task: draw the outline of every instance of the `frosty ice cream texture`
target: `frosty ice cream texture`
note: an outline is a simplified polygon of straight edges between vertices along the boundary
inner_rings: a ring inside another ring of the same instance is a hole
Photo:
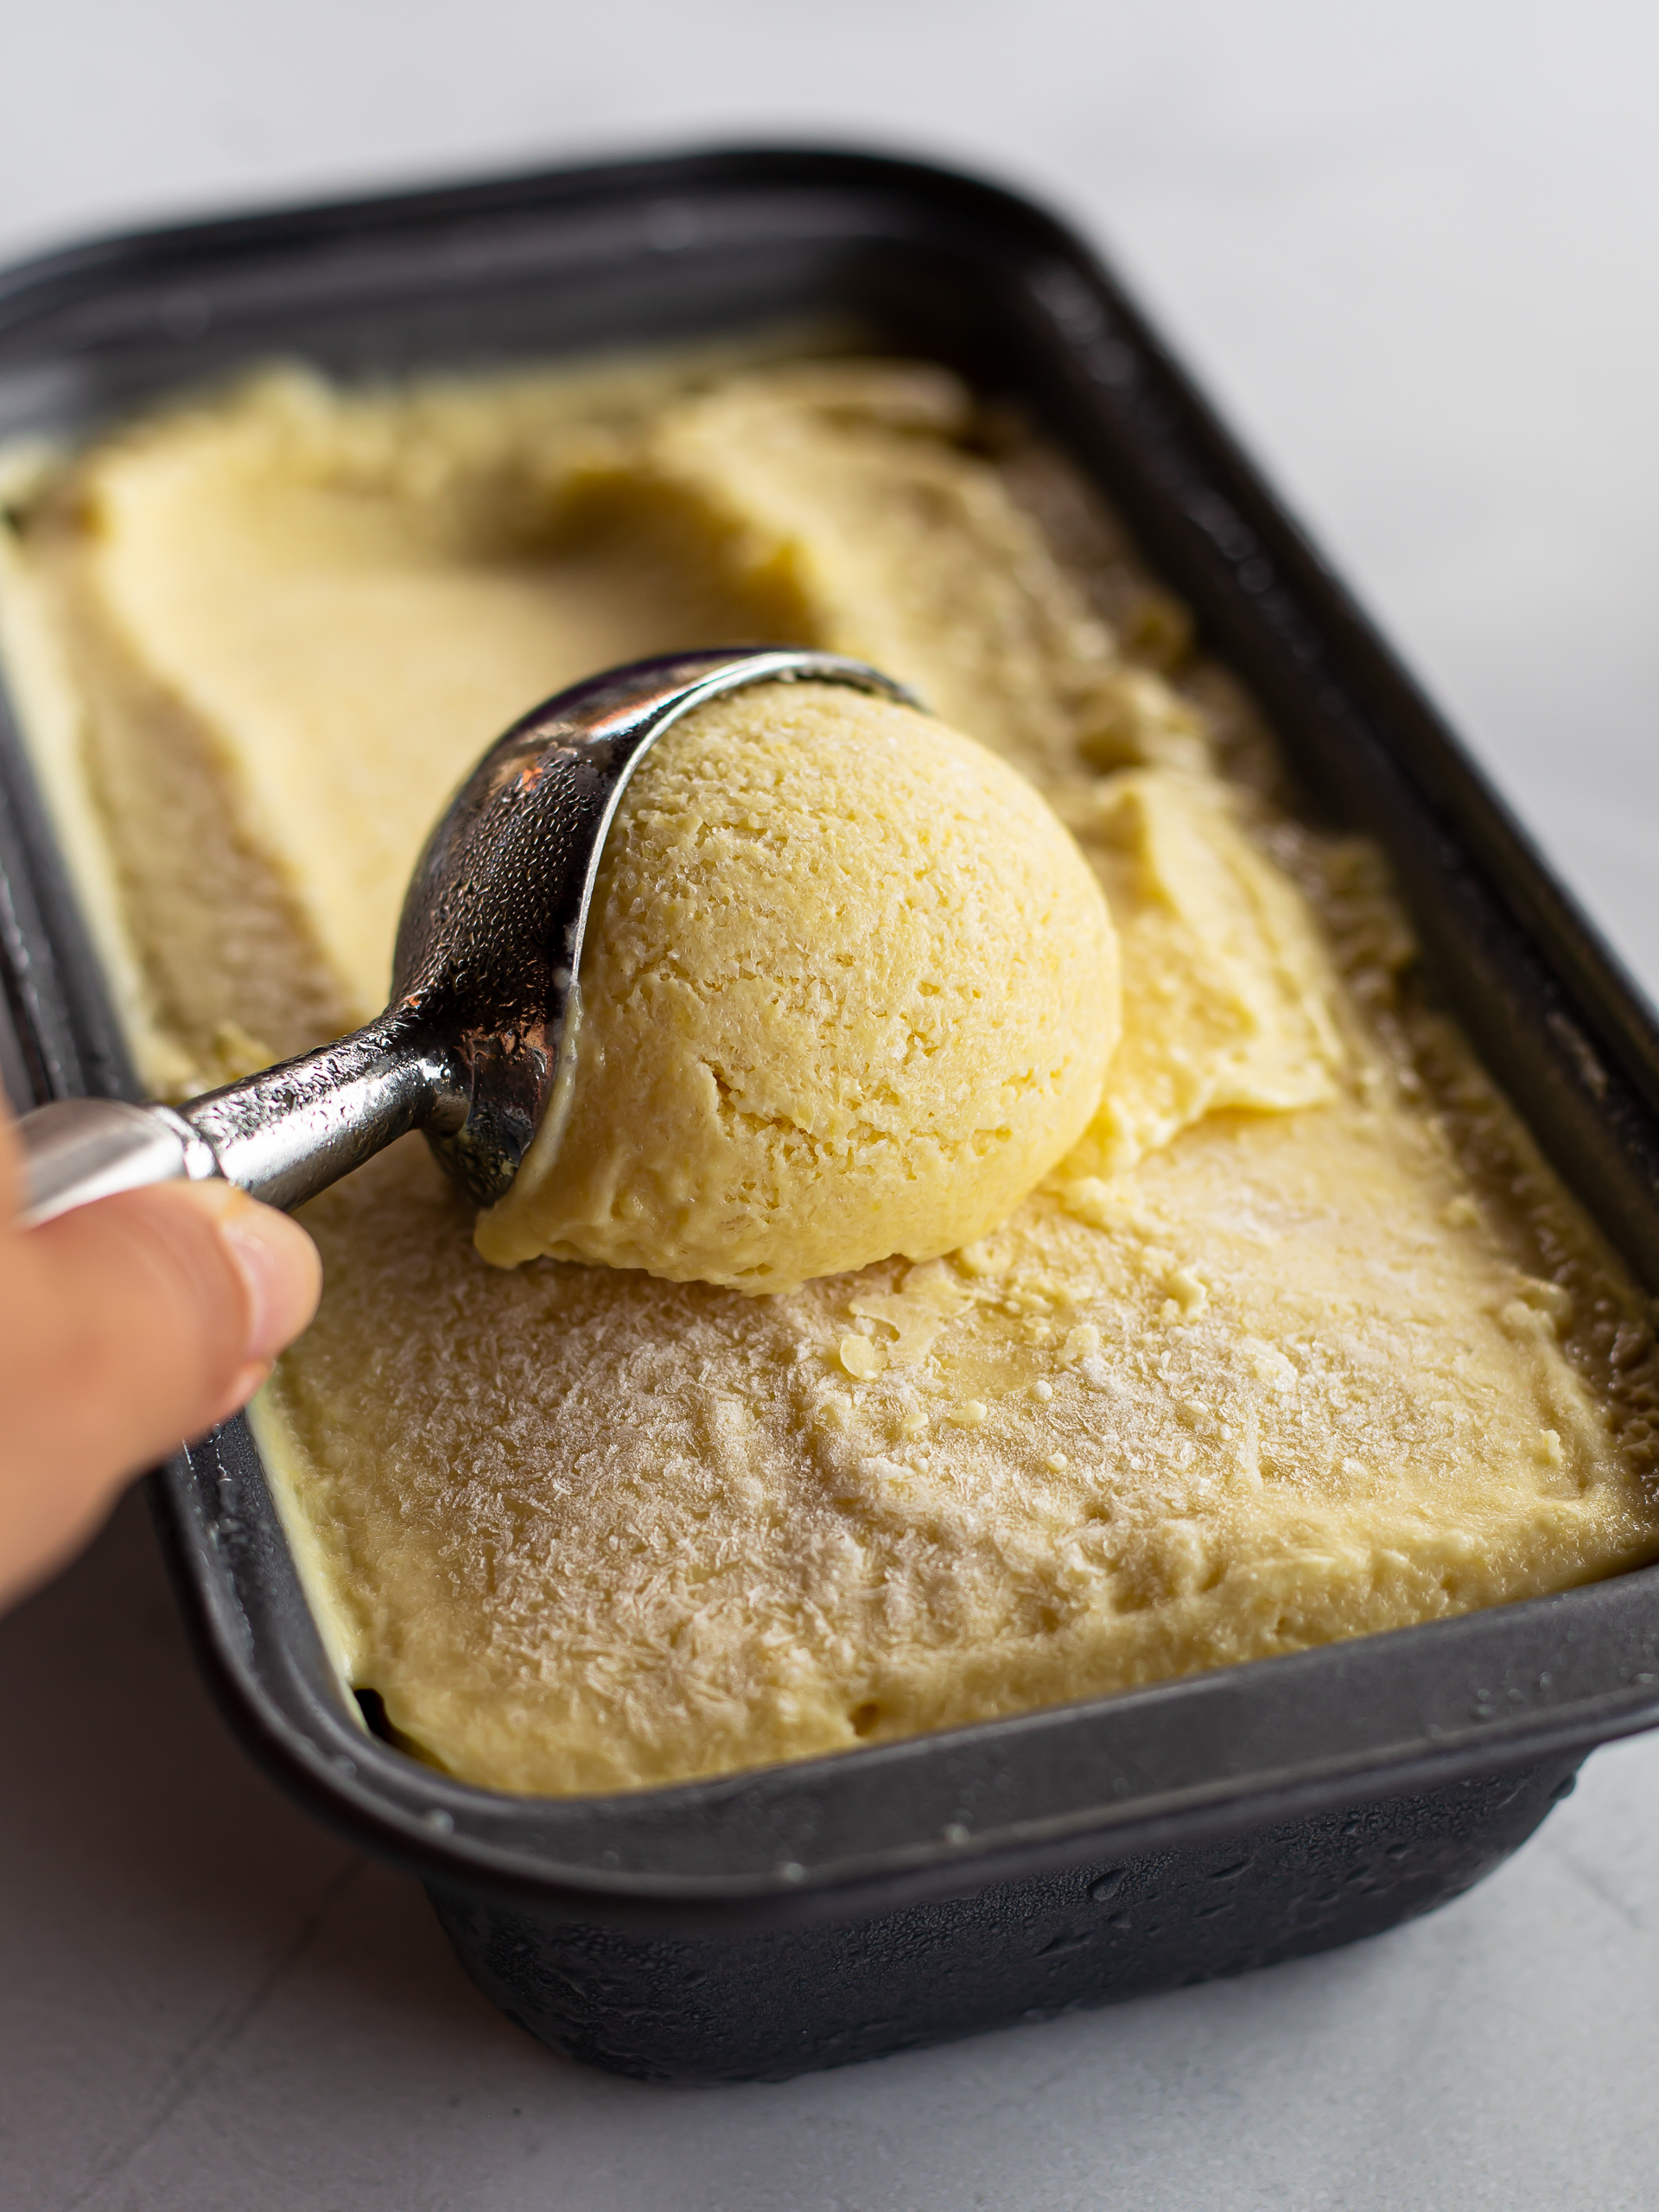
[[[1654,1555],[1659,1396],[1649,1309],[1417,985],[1409,934],[1370,848],[1299,821],[1265,732],[1073,470],[932,367],[842,361],[726,367],[678,359],[346,392],[291,374],[149,416],[9,486],[0,544],[5,667],[147,1082],[177,1096],[367,1020],[383,1004],[400,894],[427,829],[471,762],[527,705],[601,666],[721,640],[772,639],[851,654],[889,671],[1039,791],[1105,891],[1122,959],[1122,1027],[1097,1110],[1070,1153],[990,1235],[932,1261],[883,1260],[767,1298],[625,1266],[483,1263],[464,1207],[419,1142],[397,1147],[307,1209],[327,1268],[324,1305],[252,1416],[297,1561],[343,1682],[376,1693],[399,1739],[453,1773],[498,1788],[563,1793],[658,1784],[980,1719],[1564,1587]],[[612,880],[652,828],[645,780]]]
[[[583,969],[570,1115],[537,1137],[506,1196],[480,1221],[478,1249],[500,1265],[547,1255],[774,1293],[896,1255],[922,1262],[969,1243],[998,1224],[1074,1144],[1095,1114],[1119,1024],[1116,935],[1099,887],[1078,849],[1030,784],[980,746],[907,707],[830,685],[772,684],[709,705],[666,735],[636,772],[605,849]]]

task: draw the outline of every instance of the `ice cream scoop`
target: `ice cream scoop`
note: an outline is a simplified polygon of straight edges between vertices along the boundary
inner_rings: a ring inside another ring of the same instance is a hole
[[[27,1195],[23,1223],[29,1226],[116,1191],[172,1178],[224,1177],[275,1206],[299,1205],[414,1128],[424,1130],[442,1160],[480,1208],[488,1208],[480,1243],[513,1246],[515,1176],[529,1160],[526,1179],[546,1214],[546,1195],[561,1183],[548,1166],[559,1154],[572,1098],[580,1000],[577,975],[603,852],[632,772],[664,733],[711,702],[755,686],[825,686],[866,696],[846,706],[880,706],[905,720],[905,741],[926,755],[937,728],[905,705],[907,696],[878,671],[838,656],[805,651],[728,651],[632,663],[549,699],[495,743],[434,829],[409,886],[394,956],[394,992],[378,1020],[298,1058],[180,1106],[137,1106],[113,1099],[72,1099],[22,1118]],[[922,1192],[911,1213],[938,1214],[949,1177],[978,1152],[1007,1155],[992,1163],[991,1184],[1020,1180],[1014,1204],[1055,1150],[1053,1113],[1039,1113],[1034,1147],[1044,1155],[1032,1173],[1029,1107],[1012,1093],[1054,1090],[1041,1050],[1054,1011],[1039,995],[1019,1007],[1028,981],[1019,959],[987,970],[988,995],[970,978],[954,1025],[960,1034],[919,1039],[918,1058],[927,1078],[929,1059],[944,1051],[944,1080],[922,1081],[908,1151],[898,1147],[898,1182],[914,1181],[919,1156],[931,1148],[935,1190]],[[1115,969],[1101,969],[1111,928],[1090,877],[1045,805],[1010,772],[965,740],[945,736],[944,760],[915,765],[885,734],[886,761],[861,758],[856,725],[841,771],[842,798],[816,813],[796,805],[785,871],[810,881],[819,861],[836,870],[847,861],[847,795],[884,767],[889,781],[942,777],[932,812],[951,819],[951,779],[970,792],[977,827],[944,875],[956,885],[956,961],[997,955],[1008,937],[1008,916],[990,930],[963,887],[995,880],[1002,847],[1020,855],[1014,874],[1030,888],[1056,863],[1021,816],[1033,811],[1084,883],[1084,987],[1098,995],[1103,972],[1115,994]],[[680,1153],[680,1196],[690,1190],[699,1226],[681,1260],[656,1270],[742,1279],[747,1244],[740,1224],[725,1219],[737,1256],[721,1264],[721,1224],[709,1211],[733,1213],[690,1125],[655,1126],[662,1103],[639,1089],[602,1108]],[[893,1041],[866,1028],[844,1039],[826,1078],[845,1098],[903,1082],[891,1059],[870,1076],[857,1065]],[[795,928],[781,908],[762,960],[816,963],[821,982],[835,982],[848,948],[810,944],[810,899]],[[868,898],[869,884],[887,864],[915,862],[925,845],[952,845],[944,830],[921,832],[918,853],[896,846],[878,806],[868,827],[849,896]],[[1110,1034],[1085,1051],[1103,1061],[1062,1079],[1062,1122],[1082,1125],[1097,1092]],[[810,1247],[823,1266],[786,1256],[783,1277],[855,1262],[837,1258],[848,1242],[820,1236]],[[661,1213],[661,1173],[611,1193],[639,1229],[639,1187]],[[524,1228],[537,1205],[518,1209],[518,1248],[493,1252],[499,1260],[549,1249],[558,1240]],[[645,1249],[593,1249],[592,1257],[651,1266],[651,1220]],[[976,1218],[976,1204],[945,1208],[948,1246]],[[791,781],[787,731],[760,780]],[[1013,1024],[1013,1050],[975,1051],[979,1034]],[[989,1082],[988,1113],[962,1112],[964,1094]],[[882,1249],[910,1249],[920,1232],[905,1220]],[[878,931],[868,953],[892,964],[899,938]],[[937,943],[922,964],[944,973],[952,944]],[[755,760],[732,747],[731,772],[741,786]],[[771,1039],[785,1091],[790,1038]],[[1040,957],[1033,974],[1064,965],[1068,944]],[[606,1027],[597,1024],[593,1058],[606,1063]],[[728,872],[725,891],[742,898],[744,871]],[[763,1271],[749,1287],[779,1287]],[[1049,902],[1046,887],[1036,895],[1033,913]],[[750,1060],[766,1039],[750,1035]],[[656,1040],[675,1059],[671,1034]]]
[[[397,933],[391,1002],[365,1028],[178,1107],[86,1099],[57,1102],[22,1117],[25,1227],[125,1189],[171,1179],[224,1178],[271,1205],[295,1208],[410,1130],[424,1129],[458,1181],[480,1205],[501,1197],[538,1126],[559,1115],[566,1093],[575,981],[599,858],[620,795],[639,761],[666,729],[704,702],[747,685],[810,678],[899,697],[906,695],[877,671],[838,656],[806,652],[722,650],[649,660],[608,671],[560,693],[524,716],[486,752],[434,830],[412,874]]]

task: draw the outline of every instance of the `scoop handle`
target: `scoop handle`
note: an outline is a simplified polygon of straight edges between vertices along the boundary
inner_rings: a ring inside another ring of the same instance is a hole
[[[17,1226],[32,1229],[87,1203],[169,1179],[204,1179],[219,1172],[210,1146],[173,1109],[114,1100],[82,1098],[54,1102],[22,1116],[16,1128],[22,1152],[22,1185]]]
[[[175,1108],[84,1098],[56,1102],[23,1116],[17,1125],[23,1156],[23,1191],[18,1225],[30,1229],[99,1198],[166,1180],[222,1179],[285,1211],[296,1207],[411,1129],[452,1132],[466,1119],[471,1085],[455,1055],[433,1044],[416,1027],[388,1016],[353,1034]]]

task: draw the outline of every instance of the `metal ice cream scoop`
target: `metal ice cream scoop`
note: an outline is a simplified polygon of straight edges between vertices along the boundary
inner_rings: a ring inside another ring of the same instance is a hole
[[[481,1206],[503,1195],[540,1124],[569,1106],[581,951],[601,853],[623,790],[640,759],[664,732],[705,701],[760,683],[808,680],[836,683],[914,703],[899,685],[856,660],[807,651],[723,649],[643,661],[592,677],[535,708],[487,751],[436,826],[411,877],[397,937],[391,1000],[383,1014],[356,1033],[175,1108],[99,1099],[61,1100],[22,1117],[26,1182],[20,1223],[33,1227],[92,1200],[155,1182],[221,1178],[283,1209],[295,1208],[409,1131],[423,1129],[459,1185]]]

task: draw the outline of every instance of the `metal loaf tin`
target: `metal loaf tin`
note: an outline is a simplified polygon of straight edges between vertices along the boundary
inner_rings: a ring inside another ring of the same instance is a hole
[[[1531,1832],[1594,1744],[1659,1723],[1659,1567],[1542,1599],[812,1763],[605,1800],[523,1800],[452,1783],[369,1734],[325,1661],[248,1429],[235,1421],[153,1478],[155,1512],[207,1675],[249,1750],[317,1815],[420,1876],[470,1974],[526,2029],[581,2058],[658,2080],[772,2077],[1253,1967],[1376,1932],[1465,1889]],[[1251,685],[1319,802],[1385,843],[1445,993],[1551,1156],[1650,1288],[1659,1287],[1659,1041],[1644,1007],[1469,762],[1115,282],[1049,215],[985,182],[861,154],[778,149],[683,156],[175,229],[70,251],[0,279],[0,435],[64,434],[261,356],[300,353],[343,374],[556,354],[740,328],[798,314],[852,314],[893,348],[942,358],[1020,405],[1103,485],[1216,651]],[[9,1080],[36,1096],[126,1090],[131,1075],[14,731],[0,731],[0,962],[15,1036]]]

